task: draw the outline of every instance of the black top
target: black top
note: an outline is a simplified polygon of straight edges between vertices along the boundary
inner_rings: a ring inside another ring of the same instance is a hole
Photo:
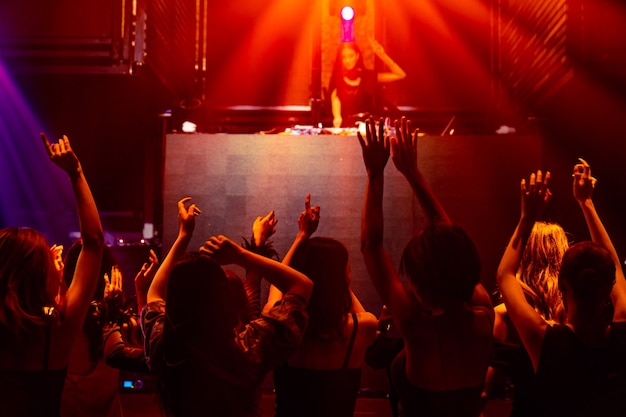
[[[598,347],[585,346],[569,327],[562,325],[549,326],[545,335],[536,377],[537,394],[541,415],[550,416],[626,416],[626,323],[612,323],[608,346]]]
[[[48,369],[50,345],[50,328],[54,322],[54,316],[46,316],[48,320],[46,321],[44,354],[42,360],[42,369],[29,371],[0,369],[0,415],[14,417],[60,417],[60,403],[68,367],[56,370]]]
[[[146,304],[142,313],[142,325],[145,335],[145,346],[146,358],[152,371],[158,373],[163,383],[164,398],[173,415],[183,417],[204,417],[208,416],[231,417],[257,417],[261,415],[259,404],[261,383],[268,372],[284,360],[300,345],[308,320],[305,298],[297,294],[287,293],[267,313],[240,328],[233,329],[233,346],[212,346],[218,354],[213,356],[208,346],[199,345],[192,337],[196,332],[192,322],[184,324],[192,333],[186,337],[169,341],[181,351],[173,353],[166,349],[163,333],[166,317],[166,305],[162,300]]]
[[[406,355],[404,350],[397,355],[392,364],[392,379],[400,400],[399,411],[401,417],[477,417],[481,414],[482,405],[481,400],[482,386],[446,391],[431,391],[413,386],[407,378],[405,370],[406,360]]]
[[[276,393],[276,404],[275,417],[353,417],[356,400],[360,386],[361,368],[347,368],[357,333],[358,327],[357,315],[353,313],[354,326],[344,360],[342,368],[338,369],[314,369],[290,367],[286,363],[274,369],[273,375]]]
[[[343,77],[331,83],[330,92],[335,88],[337,89],[337,95],[341,102],[341,114],[344,121],[343,125],[346,127],[354,127],[354,121],[363,119],[362,115],[367,115],[379,113],[377,72],[372,70],[363,69],[358,72],[355,79],[350,81],[360,80],[357,86],[353,86],[347,83]]]

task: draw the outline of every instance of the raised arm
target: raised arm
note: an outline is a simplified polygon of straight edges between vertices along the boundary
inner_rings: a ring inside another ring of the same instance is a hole
[[[398,316],[408,307],[409,301],[403,284],[398,275],[391,259],[383,245],[383,233],[384,227],[383,206],[384,170],[390,155],[388,138],[384,136],[384,124],[381,118],[379,121],[378,132],[374,119],[370,118],[366,123],[366,138],[357,132],[358,139],[362,149],[364,163],[367,173],[367,179],[361,219],[361,250],[368,273],[382,301]]]
[[[412,128],[411,123],[403,116],[400,121],[394,121],[397,137],[390,137],[391,155],[395,166],[405,177],[413,190],[428,221],[433,224],[450,224],[451,222],[443,207],[433,192],[420,171],[417,162],[417,146],[418,134],[417,130],[411,132]]]
[[[447,225],[451,225],[452,223],[445,210],[425,179],[419,168],[417,160],[418,130],[412,131],[411,122],[403,117],[400,121],[396,120],[395,125],[397,136],[390,138],[391,154],[395,167],[401,172],[408,182],[417,198],[424,213],[427,222],[432,224]],[[489,296],[483,286],[480,283],[475,286],[471,301],[472,305],[486,307],[491,315],[493,314],[492,309],[492,304]]]
[[[133,347],[129,342],[132,338],[131,333],[141,333],[136,321],[130,317],[125,317],[123,310],[123,279],[121,271],[118,266],[113,266],[111,274],[105,273],[104,277],[105,283],[103,303],[105,314],[104,318],[106,323],[103,327],[103,356],[107,365],[123,370],[137,372],[149,372],[145,358],[144,350],[140,342]]]
[[[299,230],[291,246],[283,259],[283,263],[289,266],[296,250],[301,243],[309,239],[318,228],[320,217],[320,206],[315,206],[311,207],[310,201],[311,197],[308,193],[305,199],[305,210],[301,212],[298,218],[298,222]]]
[[[81,326],[97,284],[104,245],[104,235],[98,211],[92,194],[79,161],[72,149],[69,140],[65,135],[56,143],[51,144],[42,132],[41,138],[48,155],[53,162],[68,174],[76,201],[80,231],[83,246],[78,258],[72,282],[67,291],[64,315],[65,315],[64,324],[72,332],[77,331]]]
[[[188,208],[184,205],[191,200],[191,197],[186,197],[178,201],[177,205],[178,209],[178,215],[179,231],[176,239],[157,272],[148,291],[147,298],[147,303],[150,303],[161,300],[165,301],[167,297],[167,287],[171,271],[177,259],[185,254],[188,245],[192,237],[195,226],[195,217],[202,212],[195,204],[191,204]]]
[[[551,197],[548,185],[550,175],[548,171],[544,179],[541,171],[531,174],[528,185],[525,180],[521,180],[521,217],[501,259],[497,272],[497,282],[508,313],[529,355],[535,370],[538,364],[544,335],[547,327],[545,320],[528,303],[516,276],[517,271],[525,245],[532,230],[534,223],[539,219]]]
[[[382,45],[373,38],[369,38],[370,45],[372,46],[373,51],[380,60],[388,67],[390,71],[386,72],[382,72],[378,74],[378,82],[390,82],[400,80],[406,77],[405,71],[395,62],[389,56],[385,51]]]
[[[261,255],[269,258],[278,259],[278,255],[271,245],[269,239],[276,231],[275,227],[278,221],[275,216],[275,212],[273,210],[264,216],[258,216],[253,223],[252,228],[252,237],[250,243],[246,240],[244,244],[244,248]],[[262,276],[255,270],[246,270],[246,278],[244,282],[244,287],[251,311],[252,315],[252,319],[258,318],[261,311],[261,284]]]
[[[298,222],[299,230],[291,246],[281,262],[286,265],[290,265],[291,261],[296,250],[300,244],[310,238],[317,229],[320,217],[320,206],[311,207],[310,200],[310,194],[307,194],[305,201],[305,210],[299,214]],[[268,299],[262,312],[268,312],[274,305],[278,301],[282,298],[283,294],[275,285],[271,285],[269,290]]]
[[[248,270],[254,270],[268,281],[272,285],[274,285],[284,294],[290,293],[299,295],[308,302],[312,290],[313,284],[311,280],[303,274],[287,266],[276,261],[251,252],[241,247],[223,235],[218,236],[213,236],[200,247],[200,252],[210,257],[216,262],[221,265],[236,264]]]
[[[613,321],[626,321],[626,282],[620,260],[609,236],[595,208],[592,198],[593,190],[597,181],[591,174],[591,169],[588,163],[579,157],[579,163],[574,166],[573,179],[573,194],[583,213],[592,241],[601,245],[610,252],[616,268],[616,280],[612,290],[611,297],[614,309]]]
[[[135,277],[134,281],[137,305],[137,311],[141,312],[147,303],[147,293],[158,268],[159,263],[158,258],[154,250],[150,249],[148,262],[145,262]]]

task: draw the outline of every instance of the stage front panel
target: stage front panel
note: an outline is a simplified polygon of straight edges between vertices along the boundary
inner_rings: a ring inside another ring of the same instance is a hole
[[[251,237],[251,226],[255,218],[274,209],[278,220],[276,233],[272,240],[281,257],[287,251],[298,229],[297,218],[303,209],[306,194],[310,192],[312,205],[321,205],[321,221],[316,235],[336,238],[345,244],[351,255],[352,285],[365,306],[377,315],[381,304],[367,276],[360,252],[360,220],[366,174],[358,141],[354,136],[229,135],[225,134],[171,134],[166,137],[164,196],[164,250],[169,250],[178,230],[176,204],[179,199],[189,195],[201,209],[190,250],[195,250],[211,235],[223,234],[238,242]],[[498,262],[519,216],[519,181],[533,170],[541,168],[541,140],[535,136],[494,135],[490,136],[425,136],[419,138],[418,163],[430,184],[453,220],[465,228],[477,244],[483,263],[483,281],[488,289],[492,289]],[[419,205],[405,179],[395,168],[391,159],[386,167],[384,201],[385,223],[385,245],[397,265],[403,248],[423,222]]]

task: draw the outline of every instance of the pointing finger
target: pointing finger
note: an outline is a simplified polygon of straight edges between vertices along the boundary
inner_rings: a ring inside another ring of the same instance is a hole
[[[50,158],[52,155],[52,151],[50,143],[45,133],[42,132],[41,131],[40,136],[45,147],[48,155]]]

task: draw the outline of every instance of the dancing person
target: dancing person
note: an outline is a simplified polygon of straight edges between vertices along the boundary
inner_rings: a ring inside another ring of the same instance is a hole
[[[558,274],[563,256],[570,245],[565,231],[559,224],[541,221],[536,221],[524,248],[516,276],[528,302],[548,323],[564,323],[565,312],[558,286]],[[538,415],[534,385],[534,373],[532,365],[518,334],[507,312],[506,305],[502,303],[494,308],[496,314],[494,325],[495,346],[493,363],[489,370],[485,386],[485,394],[488,398],[493,396],[499,381],[500,385],[508,383],[513,385],[510,417]]]
[[[510,317],[530,358],[535,375],[535,386],[539,415],[551,416],[556,415],[579,416],[599,415],[606,416],[622,416],[624,411],[623,395],[626,390],[626,360],[623,354],[626,350],[626,283],[619,259],[608,234],[597,213],[591,197],[596,181],[591,175],[590,166],[583,160],[574,166],[573,181],[573,194],[584,216],[592,241],[575,243],[564,254],[558,276],[558,287],[562,295],[566,316],[565,324],[550,324],[529,304],[515,275],[522,256],[521,252],[534,224],[541,216],[551,197],[548,185],[550,174],[539,171],[530,175],[529,181],[521,180],[521,216],[501,260],[497,275],[497,281]],[[614,306],[612,319],[606,319],[606,306],[609,298]]]
[[[273,374],[276,396],[275,416],[344,417],[353,416],[361,380],[361,369],[367,347],[372,344],[376,336],[377,320],[375,316],[364,309],[350,287],[350,275],[349,255],[345,246],[337,240],[326,237],[311,237],[318,227],[320,212],[320,206],[311,207],[309,193],[305,200],[305,209],[298,217],[299,230],[283,262],[309,277],[315,283],[308,306],[309,322],[301,345],[285,362],[274,368]],[[271,286],[265,310],[269,310],[284,294],[275,286]]]
[[[386,72],[379,72],[369,69],[365,66],[362,54],[356,42],[342,42],[338,50],[330,80],[328,91],[330,95],[331,107],[334,127],[353,127],[355,121],[365,118],[380,110],[382,99],[379,92],[379,83],[387,83],[402,79],[406,77],[404,70],[387,55],[382,45],[372,38],[368,38],[372,48],[378,58],[390,69]]]
[[[60,417],[61,396],[74,341],[79,333],[97,283],[104,245],[104,236],[97,208],[79,160],[73,151],[68,138],[64,135],[57,143],[50,143],[42,132],[41,137],[50,160],[68,174],[76,202],[83,249],[78,257],[72,280],[67,291],[62,291],[61,276],[45,237],[38,231],[28,228],[11,227],[0,230],[0,341],[0,414],[16,417]]]
[[[133,320],[123,308],[122,275],[111,248],[105,245],[100,270],[100,280],[92,296],[92,300],[82,326],[82,330],[76,337],[69,362],[61,402],[61,417],[68,417],[121,417],[123,413],[119,390],[119,381],[120,369],[136,372],[148,372],[143,349],[140,343],[133,346],[125,341],[123,334],[136,327]],[[82,241],[78,240],[69,249],[64,262],[64,281],[70,287],[79,257],[83,247]]]
[[[195,204],[184,207],[191,199],[187,196],[178,202],[179,234],[157,272],[148,292],[147,304],[142,312],[142,324],[145,334],[145,349],[151,369],[159,376],[163,403],[167,415],[190,417],[212,415],[226,417],[259,416],[260,386],[267,373],[279,363],[300,344],[307,322],[306,307],[313,285],[306,276],[280,263],[244,249],[224,236],[213,236],[203,244],[199,251],[185,253],[195,226],[195,217],[202,212]],[[272,309],[257,319],[248,321],[250,309],[241,280],[232,273],[226,274],[220,265],[234,264],[257,273],[281,290],[285,294]]]
[[[480,283],[480,259],[474,243],[464,230],[453,223],[428,185],[417,163],[417,130],[411,136],[411,123],[404,118],[394,123],[398,137],[385,137],[382,118],[377,125],[371,117],[366,124],[366,137],[359,135],[367,177],[362,217],[361,249],[368,272],[381,299],[388,308],[404,342],[404,349],[394,360],[392,366],[392,380],[399,397],[399,416],[478,416],[483,406],[481,395],[493,345],[492,329],[494,312],[489,296]],[[406,245],[401,258],[401,272],[407,279],[405,284],[396,270],[383,244],[383,204],[384,170],[390,154],[395,166],[410,184],[424,212],[426,224]]]

